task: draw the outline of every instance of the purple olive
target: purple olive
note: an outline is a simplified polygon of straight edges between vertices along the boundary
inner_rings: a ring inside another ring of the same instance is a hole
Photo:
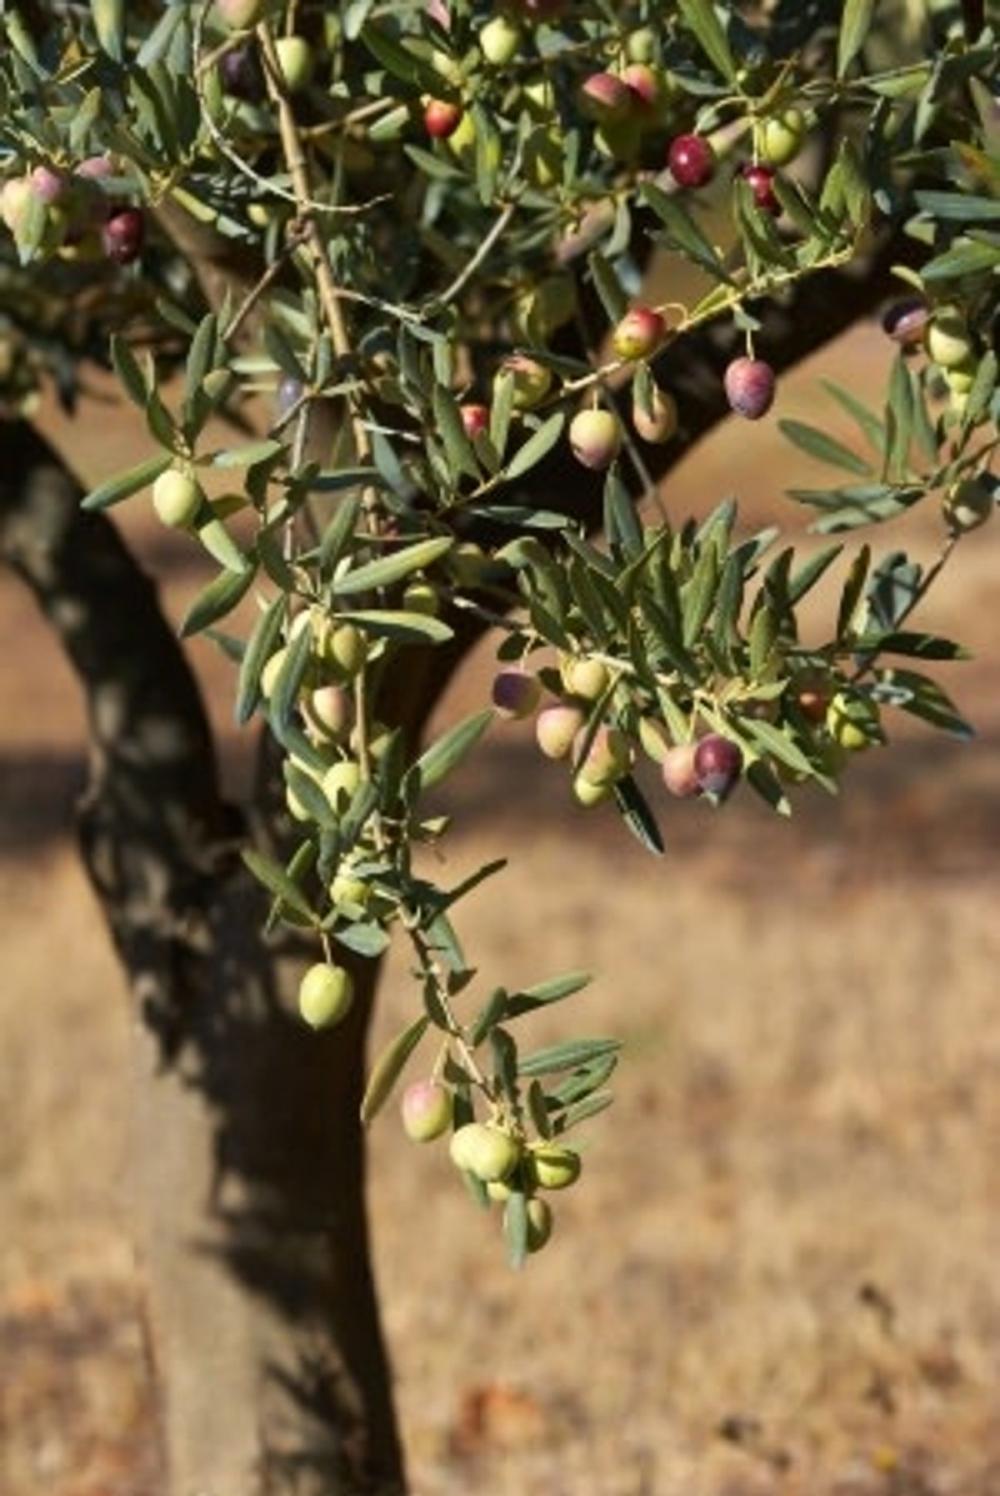
[[[724,798],[729,794],[740,775],[743,763],[742,751],[737,744],[719,734],[710,734],[701,740],[696,747],[694,758],[694,771],[698,786],[704,792]]]
[[[266,85],[255,47],[249,43],[232,48],[224,53],[218,64],[219,77],[223,88],[229,95],[249,103],[261,102],[266,94]]]
[[[125,208],[113,212],[104,223],[102,236],[105,255],[120,265],[128,265],[135,261],[141,253],[145,237],[145,221],[143,213],[135,208]]]
[[[500,671],[494,678],[492,689],[492,700],[498,716],[510,720],[520,720],[532,715],[536,708],[541,694],[541,687],[537,677],[523,669],[508,668]]]
[[[757,420],[767,414],[773,402],[776,380],[774,370],[765,361],[748,357],[741,357],[732,361],[725,371],[724,382],[726,396],[731,409],[736,413],[749,420]]]
[[[887,336],[903,346],[915,345],[921,341],[930,318],[930,309],[923,300],[917,297],[911,297],[900,301],[889,307],[883,316],[882,327]]]
[[[291,376],[285,376],[281,380],[277,388],[275,399],[276,410],[279,417],[283,417],[297,405],[304,393],[304,387],[301,381]]]

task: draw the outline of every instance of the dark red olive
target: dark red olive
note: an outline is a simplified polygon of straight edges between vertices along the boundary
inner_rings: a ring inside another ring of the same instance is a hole
[[[781,205],[774,191],[775,172],[767,166],[748,164],[741,169],[741,175],[751,189],[758,208],[775,216],[781,213]]]
[[[141,254],[145,237],[145,220],[142,212],[135,208],[125,208],[113,212],[104,223],[102,233],[104,251],[108,258],[121,265],[132,264]]]
[[[705,137],[693,133],[676,137],[671,143],[668,154],[668,166],[679,186],[687,188],[699,188],[710,182],[715,173],[716,157],[712,145]]]
[[[725,799],[739,778],[743,763],[742,751],[737,744],[718,734],[709,734],[697,744],[694,757],[694,773],[699,789]]]

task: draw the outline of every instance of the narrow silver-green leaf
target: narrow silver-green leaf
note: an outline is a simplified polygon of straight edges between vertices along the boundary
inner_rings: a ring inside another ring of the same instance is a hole
[[[526,473],[538,464],[552,449],[561,437],[565,422],[565,413],[559,412],[550,417],[543,424],[514,455],[505,470],[505,476],[508,481],[512,481]]]
[[[275,651],[287,609],[287,598],[282,595],[275,599],[259,616],[249,637],[239,673],[234,711],[236,720],[241,726],[251,719],[259,698],[260,676],[265,664]]]
[[[389,586],[416,571],[421,570],[443,557],[454,544],[451,536],[442,536],[424,540],[363,565],[338,578],[335,585],[338,595],[348,596]]]
[[[468,717],[450,729],[424,752],[417,761],[413,769],[423,790],[433,787],[444,779],[467,755],[483,735],[493,720],[493,711],[487,710]]]
[[[872,476],[871,465],[829,434],[809,424],[793,419],[781,419],[778,424],[783,435],[806,454],[824,463],[863,477]]]
[[[218,574],[202,591],[194,601],[183,618],[180,628],[181,637],[191,637],[230,612],[244,596],[253,581],[255,573],[251,566],[242,573],[225,570]]]
[[[244,848],[241,854],[244,862],[256,878],[270,891],[296,912],[309,920],[313,920],[315,915],[303,893],[282,866],[270,858],[250,848]]]
[[[844,76],[853,60],[861,50],[870,28],[875,6],[875,0],[845,0],[838,38],[837,61],[837,76]]]
[[[446,642],[455,636],[451,627],[438,618],[402,610],[373,610],[340,611],[337,616],[343,621],[357,623],[374,636],[410,644],[438,644]]]
[[[82,501],[82,508],[89,511],[102,510],[129,498],[142,489],[152,484],[173,463],[173,454],[161,453],[110,479],[89,493]]]
[[[360,1117],[364,1124],[370,1123],[387,1101],[405,1066],[427,1029],[429,1021],[426,1015],[422,1015],[398,1034],[381,1053],[372,1068],[360,1110]]]
[[[736,65],[729,42],[712,0],[679,0],[679,8],[688,27],[695,36],[716,68],[731,82],[736,78]]]

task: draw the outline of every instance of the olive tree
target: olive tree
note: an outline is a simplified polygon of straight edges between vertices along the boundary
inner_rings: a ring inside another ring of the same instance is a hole
[[[739,789],[786,815],[800,785],[836,792],[857,753],[883,745],[899,711],[958,735],[969,729],[927,666],[963,651],[920,627],[918,607],[961,541],[995,506],[1000,185],[997,41],[979,0],[723,0],[428,0],[91,0],[3,6],[2,101],[2,553],[31,587],[75,668],[89,708],[92,773],[79,818],[83,856],[129,980],[135,1008],[136,1133],[143,1160],[137,1213],[173,1493],[400,1491],[405,1484],[369,1262],[363,1195],[363,1131],[399,1087],[404,1133],[432,1144],[487,1214],[468,1229],[501,1238],[515,1268],[549,1242],[558,1192],[578,1180],[575,1128],[608,1107],[618,1043],[573,1033],[544,1050],[521,1045],[519,1019],[579,992],[585,977],[540,972],[537,986],[483,989],[458,931],[461,898],[502,867],[442,885],[427,854],[449,834],[432,792],[504,720],[533,718],[544,771],[585,809],[603,806],[658,856],[662,815],[711,813]],[[939,513],[940,552],[932,564],[834,539],[800,557],[771,531],[747,534],[728,498],[689,518],[664,512],[657,487],[674,462],[730,412],[750,424],[782,411],[781,373],[861,318],[884,315],[885,408],[830,385],[831,411],[857,428],[854,442],[784,419],[785,436],[835,472],[828,488],[795,492],[822,536],[881,525],[924,502]],[[212,736],[186,656],[107,512],[122,502],[145,504],[202,552],[206,578],[179,631],[207,635],[231,659],[236,722],[261,727],[256,795],[238,811],[222,801]],[[41,385],[74,404],[88,361],[109,365],[148,429],[148,457],[86,494],[31,420]],[[428,744],[421,729],[457,661],[486,633],[497,646],[493,700]],[[379,960],[391,940],[410,947],[412,1021],[370,1064],[364,1046]],[[826,627],[799,624],[804,599],[840,571]],[[693,291],[660,300],[662,253]],[[663,794],[643,794],[632,770],[649,758]]]

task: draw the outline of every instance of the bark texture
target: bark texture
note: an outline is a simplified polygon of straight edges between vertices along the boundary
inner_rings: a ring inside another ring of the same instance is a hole
[[[80,808],[81,849],[134,995],[135,1185],[156,1372],[163,1392],[163,1433],[171,1496],[307,1496],[398,1492],[403,1486],[401,1459],[369,1259],[358,1107],[374,970],[358,972],[359,1001],[347,1024],[328,1035],[305,1034],[289,1003],[304,952],[262,943],[263,900],[235,856],[241,825],[220,799],[213,745],[198,691],[148,582],[107,519],[80,511],[80,486],[35,432],[21,424],[4,428],[5,476],[0,482],[0,551],[29,585],[75,667],[87,699],[92,741],[89,787]]]

